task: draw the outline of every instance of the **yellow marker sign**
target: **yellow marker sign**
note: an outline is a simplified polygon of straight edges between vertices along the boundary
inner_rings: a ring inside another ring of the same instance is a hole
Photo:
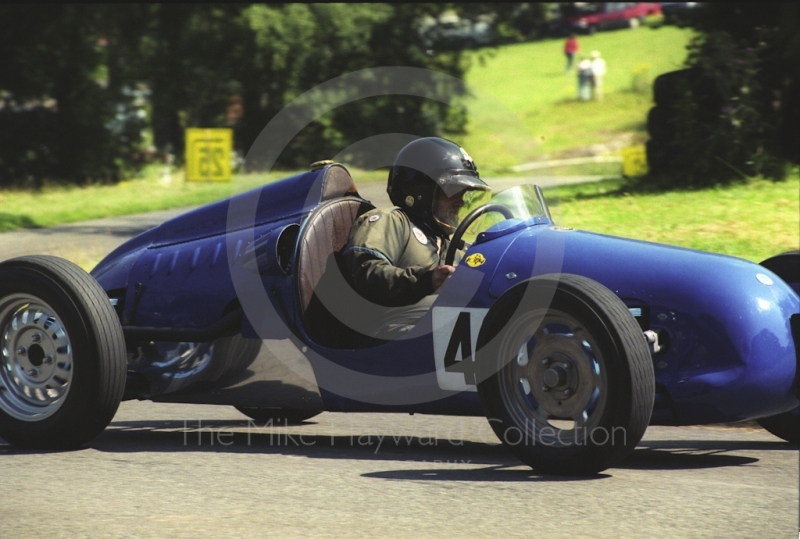
[[[231,129],[223,128],[208,129],[198,128],[188,128],[186,132],[186,180],[191,181],[231,181],[231,161],[233,134]]]
[[[648,167],[645,146],[643,145],[637,145],[623,148],[621,152],[623,160],[623,176],[629,177],[642,176],[648,173]]]
[[[470,267],[477,267],[483,265],[486,261],[485,257],[480,253],[474,253],[465,259],[466,264]]]

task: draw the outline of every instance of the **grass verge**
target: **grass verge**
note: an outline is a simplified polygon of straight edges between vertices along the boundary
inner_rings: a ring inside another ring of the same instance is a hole
[[[757,262],[780,252],[800,248],[800,175],[796,170],[787,181],[779,182],[757,179],[735,186],[663,193],[639,193],[626,190],[626,183],[622,178],[544,189],[554,220],[560,225],[591,231],[737,256]],[[98,187],[52,190],[39,194],[24,192],[0,192],[0,231],[23,227],[41,227],[108,216],[172,208],[211,202],[283,177],[285,172],[265,175],[240,175],[230,184],[188,184],[177,174],[151,177],[124,183],[116,187]],[[360,182],[385,181],[385,171],[353,172]]]
[[[146,169],[140,178],[121,182],[116,185],[102,185],[82,187],[66,187],[48,186],[40,192],[17,190],[0,190],[0,232],[23,228],[39,228],[94,219],[205,204],[230,196],[291,175],[292,172],[280,171],[267,174],[242,174],[234,176],[233,181],[225,183],[203,182],[185,182],[183,171],[160,166]],[[366,172],[353,172],[362,181],[385,181],[385,171]]]
[[[607,234],[731,255],[757,262],[779,253],[800,248],[800,175],[796,172],[786,181],[780,183],[757,178],[741,185],[689,191],[676,191],[665,193],[637,193],[626,190],[624,180],[611,179],[593,183],[547,189],[545,193],[554,219],[560,225]]]

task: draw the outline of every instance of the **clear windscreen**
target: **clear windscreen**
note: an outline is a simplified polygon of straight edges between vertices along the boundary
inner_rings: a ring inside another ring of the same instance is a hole
[[[539,216],[549,216],[547,209],[544,205],[544,201],[540,198],[535,185],[530,184],[510,188],[497,193],[489,191],[468,191],[463,197],[464,205],[459,212],[459,223],[475,209],[488,204],[499,204],[508,209],[513,218],[522,221]],[[472,244],[479,233],[486,231],[496,224],[508,218],[497,211],[490,211],[479,217],[469,228],[463,236],[464,241],[468,244]]]

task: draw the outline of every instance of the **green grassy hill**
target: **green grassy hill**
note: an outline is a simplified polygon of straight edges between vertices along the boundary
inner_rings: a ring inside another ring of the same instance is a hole
[[[657,28],[642,28],[603,32],[590,36],[579,36],[580,50],[577,57],[598,50],[606,61],[608,71],[605,81],[605,98],[603,102],[577,101],[577,80],[574,72],[566,74],[562,38],[475,51],[470,57],[472,63],[465,80],[477,95],[464,101],[471,115],[466,135],[449,135],[466,147],[483,171],[498,172],[521,162],[579,155],[590,145],[605,145],[610,151],[647,138],[645,124],[647,112],[652,105],[652,80],[659,74],[681,68],[686,56],[686,46],[693,35],[691,31],[668,26]]]

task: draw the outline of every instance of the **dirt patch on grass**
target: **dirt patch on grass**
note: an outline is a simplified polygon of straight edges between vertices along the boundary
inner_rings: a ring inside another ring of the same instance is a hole
[[[636,132],[624,132],[620,133],[614,133],[604,134],[604,142],[576,148],[572,148],[560,151],[547,158],[550,159],[564,159],[580,157],[605,156],[610,155],[618,155],[623,148],[637,144],[642,144],[647,138],[647,134]]]

